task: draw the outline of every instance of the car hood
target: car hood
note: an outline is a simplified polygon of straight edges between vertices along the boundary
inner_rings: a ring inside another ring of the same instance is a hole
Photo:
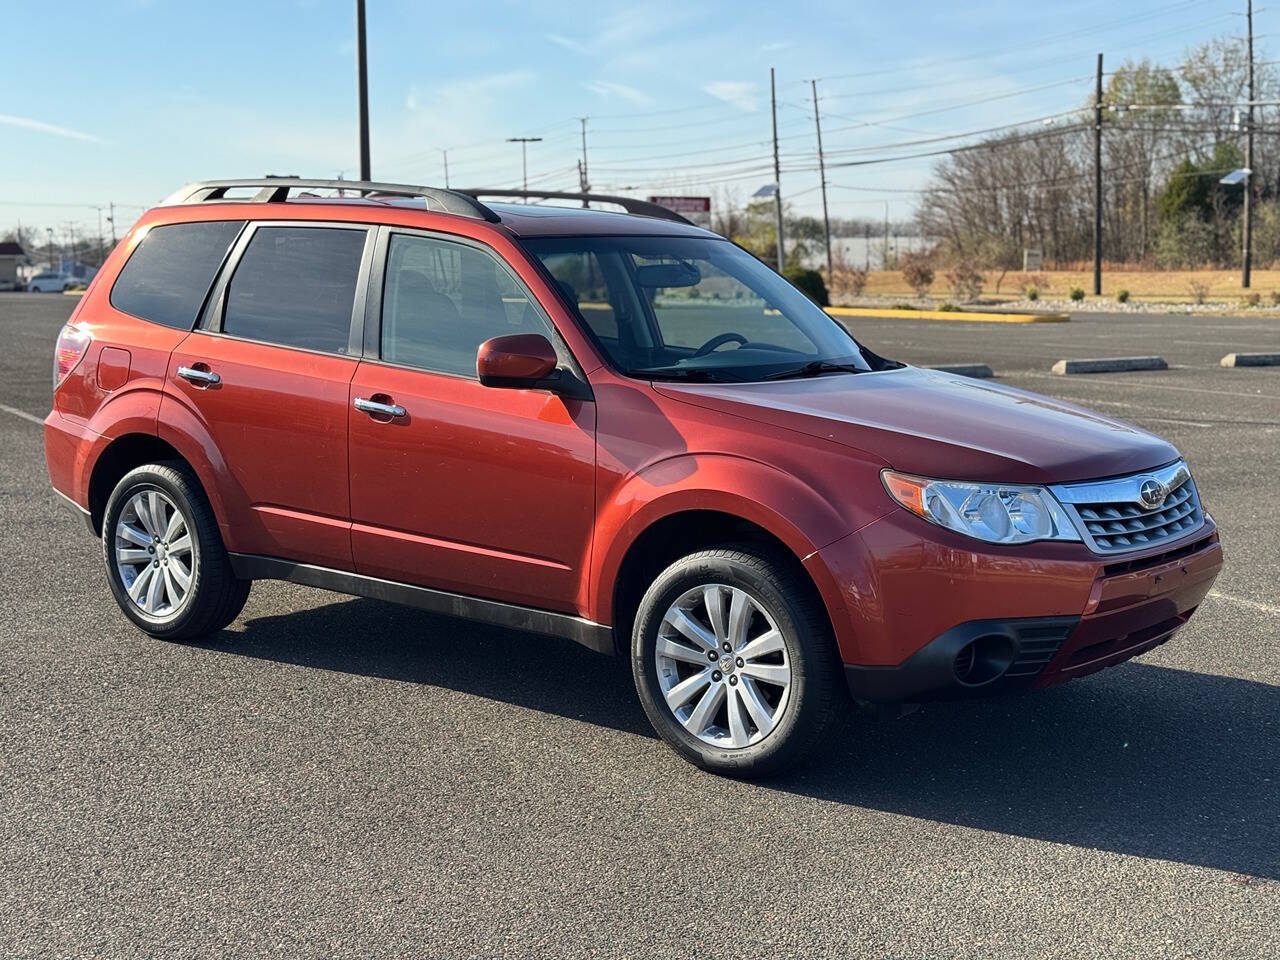
[[[1050,483],[1102,478],[1154,468],[1178,458],[1177,450],[1165,440],[1132,425],[1105,417],[1077,406],[1018,389],[926,369],[907,367],[884,372],[831,375],[766,383],[728,384],[654,383],[655,390],[674,399],[844,444],[884,461],[897,470],[931,477],[1016,483]]]

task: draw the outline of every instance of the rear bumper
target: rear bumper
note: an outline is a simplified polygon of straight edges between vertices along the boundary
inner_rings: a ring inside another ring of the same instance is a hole
[[[1178,550],[1139,559],[1098,565],[1097,574],[1078,614],[968,620],[942,632],[899,663],[888,665],[845,664],[848,686],[856,699],[872,702],[915,702],[989,695],[1018,689],[1047,687],[1118,664],[1169,640],[1190,618],[1210,590],[1224,562],[1217,532],[1212,527]]]
[[[97,536],[88,506],[88,482],[94,447],[104,440],[84,424],[64,416],[55,409],[44,420],[44,439],[46,462],[50,483],[59,505]]]

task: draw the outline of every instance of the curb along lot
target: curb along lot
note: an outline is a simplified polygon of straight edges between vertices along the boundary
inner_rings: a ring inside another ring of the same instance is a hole
[[[1070,317],[1063,313],[1032,313],[926,310],[892,308],[832,307],[824,308],[828,315],[835,317],[898,317],[906,319],[979,323],[1024,324],[1057,323],[1069,322]]]

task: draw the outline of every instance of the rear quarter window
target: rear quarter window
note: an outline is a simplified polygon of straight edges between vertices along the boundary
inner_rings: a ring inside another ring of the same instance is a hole
[[[230,246],[243,226],[243,221],[208,221],[155,226],[149,230],[132,254],[117,278],[110,293],[110,303],[118,310],[152,322],[179,329],[192,330],[206,296]]]

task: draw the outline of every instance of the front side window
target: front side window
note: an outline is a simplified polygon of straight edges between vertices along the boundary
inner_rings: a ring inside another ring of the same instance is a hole
[[[863,372],[872,368],[849,333],[778,274],[727,240],[693,237],[531,238],[523,243],[539,259],[619,370],[647,379],[681,379],[735,382],[836,371]]]
[[[367,231],[363,229],[291,227],[259,227],[252,236],[228,286],[222,332],[238,337],[286,346],[335,353],[348,353],[353,306]]]
[[[484,341],[497,336],[522,333],[550,334],[550,329],[510,271],[486,251],[464,244],[409,234],[393,234],[389,241],[382,304],[380,358],[386,361],[432,371],[475,378],[477,350]]]
[[[110,293],[110,301],[116,309],[143,319],[175,328],[189,330],[193,327],[205,298],[230,246],[243,226],[243,221],[208,221],[155,226],[150,229],[135,249],[117,278]],[[55,278],[53,274],[41,274],[36,280]]]

